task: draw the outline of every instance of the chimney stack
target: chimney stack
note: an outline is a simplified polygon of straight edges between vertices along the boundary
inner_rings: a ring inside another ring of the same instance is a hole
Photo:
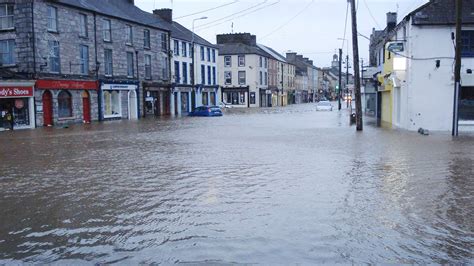
[[[395,28],[397,24],[397,13],[395,12],[391,12],[387,13],[387,29],[389,32]]]
[[[153,10],[153,14],[158,16],[167,22],[172,23],[173,21],[172,13],[172,9],[164,8],[165,9],[161,9]],[[132,1],[134,0],[129,0]]]

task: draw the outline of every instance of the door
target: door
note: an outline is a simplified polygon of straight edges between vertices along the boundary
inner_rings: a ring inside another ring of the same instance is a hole
[[[52,99],[52,95],[50,91],[45,91],[43,94],[42,98],[43,106],[43,114],[44,126],[52,126],[53,124],[53,110]]]
[[[134,90],[130,90],[129,93],[129,119],[134,120],[138,119],[138,107],[137,100],[138,100],[136,91]]]
[[[90,103],[90,99],[89,94],[87,91],[83,91],[82,95],[83,111],[83,122],[86,123],[90,123],[91,121],[91,116]]]

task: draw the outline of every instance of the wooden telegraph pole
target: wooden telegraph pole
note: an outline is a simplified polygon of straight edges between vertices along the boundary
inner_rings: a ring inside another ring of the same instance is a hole
[[[462,0],[456,0],[456,34],[455,38],[456,42],[455,61],[455,81],[454,96],[453,117],[453,121],[452,136],[458,136],[459,118],[459,97],[461,86],[460,81],[461,83],[461,53],[462,45],[461,40],[462,18]]]
[[[354,81],[355,88],[356,120],[356,127],[357,131],[362,131],[363,129],[362,109],[361,100],[361,86],[360,82],[359,61],[358,36],[357,20],[355,0],[347,0],[351,2],[352,26],[353,51]]]

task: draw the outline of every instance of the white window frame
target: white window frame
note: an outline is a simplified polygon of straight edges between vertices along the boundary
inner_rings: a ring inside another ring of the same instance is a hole
[[[0,5],[0,9],[5,9],[5,15],[1,16],[0,17],[0,30],[5,30],[14,29],[14,5],[9,3],[5,3]],[[9,14],[9,7],[12,9],[13,13]]]
[[[179,56],[180,55],[179,50],[179,43],[181,43],[177,40],[175,40],[173,41],[174,45],[173,50],[174,50],[174,54],[175,56]]]
[[[59,31],[58,30],[58,8],[50,5],[48,5],[47,8],[47,22],[48,20],[47,27],[48,31],[55,32]],[[55,11],[53,12],[50,11]]]
[[[80,31],[79,36],[82,37],[88,37],[88,18],[86,14],[80,13],[79,12],[80,20]]]
[[[131,25],[127,24],[126,27],[126,35],[127,37],[126,44],[131,46],[132,44],[133,46],[133,27]]]
[[[245,67],[245,55],[239,55],[238,58],[238,66],[241,67]]]
[[[82,75],[88,75],[89,73],[89,47],[86,45],[80,45],[80,65],[81,71],[80,71]],[[87,53],[88,54],[84,54],[84,48]]]
[[[152,56],[148,54],[146,54],[144,55],[145,69],[145,79],[150,80],[152,79]]]
[[[224,74],[224,81],[225,85],[231,85],[232,83],[232,72],[230,71],[225,71]],[[227,82],[228,77],[230,80],[230,82]]]
[[[241,85],[245,85],[246,83],[246,71],[238,71],[238,84]],[[243,73],[243,77],[241,76]]]
[[[127,52],[127,77],[129,78],[133,78],[135,74],[134,71],[134,53],[132,52]],[[128,56],[131,55],[131,57]]]
[[[227,67],[231,67],[232,65],[232,57],[230,56],[224,56],[224,66]]]
[[[108,77],[109,77],[113,76],[113,50],[111,49],[104,49],[104,75]],[[107,52],[110,51],[110,62],[107,61]],[[109,74],[107,70],[109,70],[110,73]]]
[[[145,29],[144,32],[144,48],[149,49],[151,48],[151,31],[149,29]]]
[[[188,47],[186,42],[183,41],[181,44],[181,52],[183,57],[187,57],[187,47]]]
[[[58,41],[48,41],[49,56],[49,65],[50,63],[49,71],[52,73],[60,73],[61,71],[60,52],[60,45]],[[58,67],[57,71],[52,69],[53,65],[53,62],[51,61],[56,59],[57,58]]]
[[[121,90],[104,90],[104,96],[103,94],[104,102],[104,118],[121,118],[122,116],[122,95]],[[111,104],[112,102],[112,93],[114,92],[118,92],[118,100],[119,98],[118,105],[119,113],[117,114],[108,115],[107,116],[105,108],[106,110],[105,100],[106,102],[105,96],[105,92],[109,92],[111,95]]]
[[[107,42],[111,42],[112,40],[111,24],[111,20],[109,19],[102,19],[102,23],[103,29],[102,28],[103,34],[103,40]]]
[[[8,39],[6,40],[0,40],[0,46],[1,48],[4,44],[6,48],[5,51],[0,54],[1,57],[4,58],[8,57],[11,58],[11,62],[2,65],[5,66],[16,65],[16,59],[15,54],[16,44],[14,39]]]

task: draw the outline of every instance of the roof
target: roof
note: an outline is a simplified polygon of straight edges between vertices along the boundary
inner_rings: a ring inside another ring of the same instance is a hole
[[[264,45],[258,44],[257,45],[258,47],[262,49],[266,52],[271,55],[272,58],[278,61],[285,62],[285,63],[287,62],[285,57],[277,52],[271,48]]]
[[[412,21],[413,25],[448,25],[456,23],[456,1],[452,0],[431,0],[430,2],[416,9],[410,13],[407,17],[412,17]],[[462,8],[462,16],[463,24],[474,24],[474,2],[471,0],[462,0],[463,7]]]
[[[217,45],[219,49],[219,55],[225,55],[246,54],[255,54],[267,57],[272,57],[271,55],[261,48],[257,46],[253,46],[241,43],[226,43],[224,44],[219,44]]]
[[[171,38],[179,39],[185,41],[192,42],[193,36],[193,32],[185,27],[178,23],[173,21],[171,25]],[[217,47],[217,46],[209,42],[203,38],[196,34],[194,34],[194,42],[198,44],[207,46],[212,47]]]
[[[55,2],[91,11],[105,15],[122,19],[126,20],[151,27],[169,31],[171,25],[167,22],[157,16],[142,10],[134,5],[127,0],[99,0],[101,1],[93,0],[56,0]]]

